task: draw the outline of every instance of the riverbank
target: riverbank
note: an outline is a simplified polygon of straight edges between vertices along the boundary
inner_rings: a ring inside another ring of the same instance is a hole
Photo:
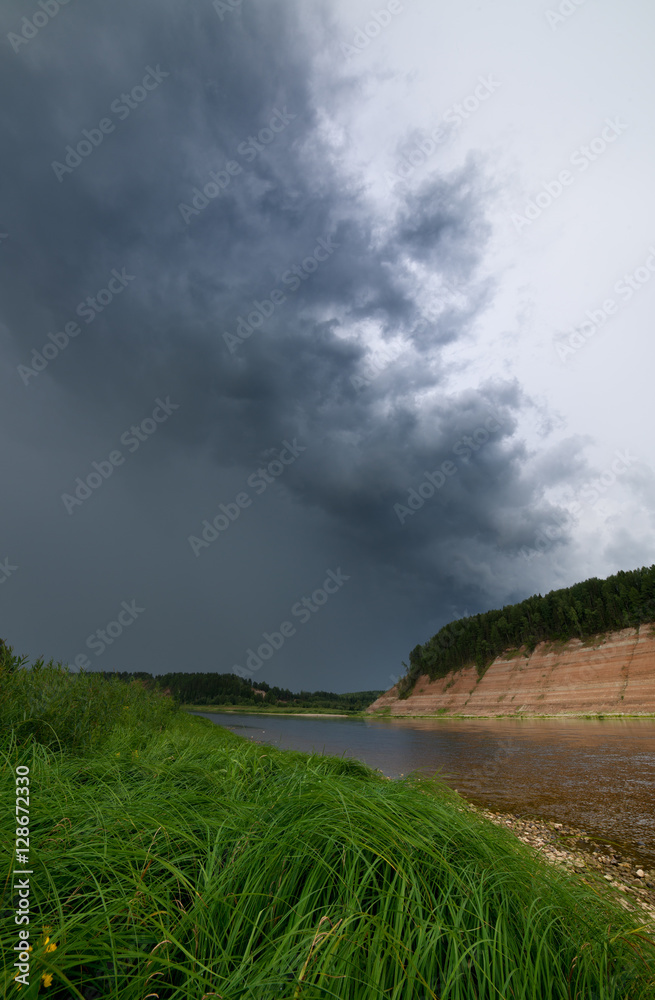
[[[641,916],[643,910],[651,934],[655,934],[655,869],[644,868],[638,861],[618,852],[608,842],[601,842],[576,826],[534,818],[527,818],[483,808],[467,801],[467,806],[471,811],[512,832],[518,839],[532,848],[547,862],[570,872],[591,886],[601,877],[621,895],[617,897],[623,908]]]
[[[30,779],[30,918],[32,982],[52,986],[54,996],[135,1000],[147,994],[178,998],[217,995],[226,1000],[324,1000],[328,995],[345,1000],[469,1000],[596,997],[600,1000],[654,1000],[655,944],[644,931],[644,922],[622,906],[609,883],[586,884],[576,872],[544,863],[509,831],[476,812],[439,780],[417,777],[391,781],[357,761],[286,750],[250,742],[135,685],[47,669],[3,675],[0,692],[0,782],[0,839],[13,844],[16,767]],[[3,954],[13,954],[16,927],[8,920],[0,924]],[[8,962],[0,972],[0,993],[10,995],[15,971]],[[2,902],[7,914],[15,903],[10,893]]]
[[[338,713],[328,710],[315,709],[311,711],[300,709],[271,706],[267,708],[249,705],[184,705],[180,706],[183,711],[191,713],[232,714],[261,715],[287,715],[302,716],[314,718],[324,717],[335,718],[343,718],[362,717],[365,713],[357,712],[349,712]]]
[[[628,628],[588,638],[540,642],[531,650],[525,647],[506,650],[495,658],[481,674],[473,662],[433,679],[421,673],[408,696],[400,699],[398,683],[370,705],[367,711],[375,715],[379,709],[389,709],[391,716],[427,717],[437,715],[480,717],[531,716],[535,717],[594,716],[652,716],[655,712],[655,625],[639,628]]]
[[[655,719],[655,713],[651,712],[637,713],[618,713],[606,712],[602,713],[562,712],[547,714],[513,712],[505,714],[478,714],[450,713],[445,710],[440,710],[430,713],[410,713],[394,714],[389,707],[375,710],[367,710],[363,713],[357,713],[362,717],[382,719],[389,718],[418,719],[479,720],[492,719],[496,720],[511,719],[550,719],[554,720],[563,719],[592,719],[596,720],[613,719]]]
[[[234,714],[206,716],[257,743],[356,758],[394,778],[413,772],[441,776],[466,799],[496,811],[538,817],[579,827],[637,862],[634,868],[655,869],[655,721],[651,718],[622,718],[490,719],[329,718],[261,717]]]
[[[243,715],[289,715],[310,717],[378,719],[393,718],[420,719],[477,720],[492,719],[496,720],[509,719],[610,719],[655,718],[655,713],[558,713],[550,714],[516,713],[485,715],[470,715],[462,713],[448,713],[442,710],[429,714],[409,714],[405,713],[401,716],[393,715],[390,708],[384,708],[373,711],[342,712],[338,713],[328,710],[315,709],[311,712],[300,708],[271,707],[265,708],[248,705],[192,705],[182,704],[181,709],[190,713],[234,714]]]

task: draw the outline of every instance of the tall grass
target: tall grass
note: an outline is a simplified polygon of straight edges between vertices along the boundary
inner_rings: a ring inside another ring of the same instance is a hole
[[[434,780],[389,781],[357,762],[256,746],[202,719],[190,717],[137,686],[116,686],[91,675],[73,676],[51,665],[0,674],[0,779],[2,844],[13,844],[14,767],[24,762],[31,767],[33,984],[16,995],[130,1000],[222,997],[226,1000],[431,1000],[596,998],[602,1000],[655,998],[655,946],[636,920],[614,903],[604,884],[590,887],[543,864],[512,835],[469,812],[456,794]],[[3,897],[1,995],[13,996],[14,903],[7,877]],[[56,951],[37,944],[44,926]],[[51,987],[39,986],[41,973],[53,974]]]

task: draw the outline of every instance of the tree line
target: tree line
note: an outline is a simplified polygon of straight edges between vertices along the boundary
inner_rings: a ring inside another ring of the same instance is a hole
[[[595,577],[569,587],[552,591],[543,596],[539,594],[517,603],[449,623],[423,645],[417,645],[409,655],[409,666],[403,662],[406,672],[398,684],[400,698],[408,697],[419,676],[426,675],[435,680],[460,667],[475,664],[480,676],[495,658],[505,651],[522,647],[531,653],[540,641],[566,641],[573,638],[585,639],[600,634],[655,621],[655,565],[629,571],[622,571],[603,580]]]
[[[222,674],[207,672],[177,672],[154,676],[145,672],[108,672],[103,672],[106,677],[115,677],[127,681],[135,680],[169,693],[179,704],[198,705],[265,705],[311,708],[328,708],[352,712],[364,711],[383,691],[367,691],[342,694],[323,691],[295,693],[288,689],[270,685],[262,680],[257,682],[229,673]]]

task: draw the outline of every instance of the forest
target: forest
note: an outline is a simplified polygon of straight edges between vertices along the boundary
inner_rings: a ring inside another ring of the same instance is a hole
[[[361,712],[380,695],[382,691],[367,691],[344,694],[323,691],[294,693],[288,689],[270,685],[263,681],[255,683],[231,673],[220,674],[209,672],[176,672],[153,676],[145,672],[113,672],[103,672],[106,678],[116,677],[125,681],[140,680],[148,687],[156,687],[163,691],[167,690],[179,704],[196,705],[242,705],[246,706],[263,705],[302,708],[334,709],[343,712]]]
[[[406,670],[398,685],[399,698],[408,698],[419,676],[426,675],[435,679],[466,665],[475,664],[480,676],[501,652],[522,647],[531,653],[540,641],[566,641],[573,638],[585,639],[600,634],[655,621],[655,566],[621,572],[604,579],[594,577],[575,585],[530,597],[518,603],[451,622],[425,643],[414,648],[409,655],[409,666],[403,663]]]

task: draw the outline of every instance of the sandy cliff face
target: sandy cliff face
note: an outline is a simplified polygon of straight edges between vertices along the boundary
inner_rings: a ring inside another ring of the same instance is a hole
[[[523,650],[505,654],[494,660],[480,680],[475,666],[465,667],[433,682],[422,675],[408,699],[398,700],[396,685],[375,701],[367,710],[371,713],[390,708],[392,716],[433,715],[438,713],[486,716],[514,714],[655,713],[655,626],[643,625],[639,631],[631,628],[582,642],[576,639],[565,643],[540,643],[531,655]]]

